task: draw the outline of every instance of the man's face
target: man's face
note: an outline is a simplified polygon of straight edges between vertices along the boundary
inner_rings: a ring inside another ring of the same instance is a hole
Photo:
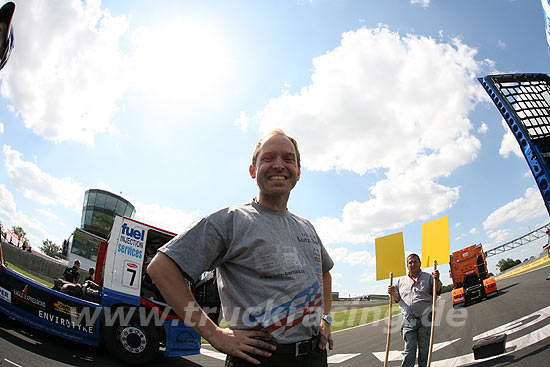
[[[407,260],[407,267],[410,274],[416,275],[420,270],[420,262],[416,256],[410,256]]]
[[[297,165],[297,158],[294,146],[288,138],[280,135],[274,135],[264,142],[259,151],[257,158],[256,167],[250,166],[249,170],[251,177],[255,179],[262,195],[273,197],[289,195],[299,179],[300,171]]]

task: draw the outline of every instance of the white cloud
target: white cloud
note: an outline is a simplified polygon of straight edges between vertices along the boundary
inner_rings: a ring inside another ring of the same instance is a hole
[[[95,134],[115,130],[109,119],[117,109],[117,101],[122,98],[128,87],[127,62],[119,47],[120,38],[128,29],[128,20],[123,16],[112,16],[108,10],[102,10],[100,1],[76,1],[54,0],[49,1],[29,0],[18,5],[16,15],[17,30],[25,30],[17,33],[17,48],[2,73],[2,95],[10,99],[22,116],[26,127],[45,138],[57,143],[68,140],[92,144]]]
[[[538,188],[534,187],[531,187],[526,190],[524,197],[516,199],[502,206],[489,215],[483,223],[483,228],[486,230],[490,230],[502,226],[508,221],[519,222],[526,222],[535,218],[548,215],[547,211]]]
[[[38,213],[39,212],[40,213],[51,220],[55,221],[59,224],[64,225],[64,224],[59,217],[55,214],[50,211],[52,210],[44,209],[36,209]]]
[[[419,4],[424,7],[428,7],[430,3],[430,0],[411,0],[411,4]]]
[[[371,282],[376,281],[376,270],[374,269],[367,269],[369,270],[364,270],[361,274],[360,282],[363,283],[367,283]]]
[[[5,161],[5,165],[8,177],[13,186],[27,198],[43,205],[51,206],[55,206],[59,204],[67,208],[71,208],[78,213],[81,213],[84,193],[88,188],[74,181],[71,177],[67,177],[60,179],[54,177],[40,169],[36,164],[23,160],[21,153],[12,149],[9,145],[4,145],[3,150]]]
[[[0,134],[3,134],[4,132],[4,128],[5,128],[3,123],[1,121],[0,123]]]
[[[357,251],[349,253],[349,254],[346,259],[347,262],[352,265],[371,265],[369,266],[375,265],[375,258],[369,253],[371,252],[364,250],[366,251]]]
[[[512,234],[510,230],[508,229],[498,229],[500,230],[493,231],[491,230],[487,232],[487,236],[491,239],[493,244],[497,244],[505,241],[510,238],[511,238]]]
[[[362,28],[354,32],[344,33],[339,47],[313,60],[314,70],[311,84],[295,94],[284,93],[278,98],[273,98],[260,114],[260,130],[264,133],[278,126],[297,139],[301,148],[304,167],[313,170],[347,170],[363,175],[371,172],[384,173],[386,177],[370,187],[370,200],[363,202],[349,202],[343,209],[342,218],[319,218],[315,223],[325,243],[372,241],[374,234],[381,231],[398,228],[415,220],[424,220],[450,209],[459,197],[459,187],[447,187],[437,182],[438,178],[450,175],[453,170],[474,160],[481,146],[479,140],[471,134],[473,127],[468,116],[477,103],[486,99],[475,78],[487,63],[475,60],[476,51],[455,38],[449,43],[439,43],[432,38],[410,35],[402,36],[384,27],[374,29]]]
[[[127,15],[113,16],[108,9],[102,9],[100,0],[74,1],[58,0],[28,0],[17,5],[16,28],[25,32],[18,32],[16,50],[2,72],[1,94],[11,100],[14,114],[22,117],[26,128],[53,142],[73,141],[92,145],[97,134],[119,132],[110,118],[118,111],[120,102],[129,89],[133,88],[171,107],[195,106],[214,94],[231,74],[232,62],[228,55],[229,43],[213,25],[179,17],[175,14],[160,24],[141,26],[128,35],[129,42],[128,52],[119,47],[129,32],[130,24]]]
[[[504,119],[502,119],[501,122],[504,129],[505,133],[502,139],[500,148],[499,149],[499,154],[507,159],[509,157],[510,153],[512,153],[521,158],[523,158],[523,154],[516,139],[506,123]]]
[[[337,248],[332,248],[326,247],[327,251],[334,262],[339,262],[344,260],[346,255],[347,255],[348,250],[347,249],[343,247]]]
[[[498,48],[503,49],[506,47],[506,43],[504,41],[500,40],[498,40],[497,45]]]
[[[198,217],[199,212],[198,210],[189,214],[181,210],[156,204],[148,204],[137,201],[128,200],[135,206],[136,210],[135,220],[137,220],[177,234],[181,232]]]
[[[481,134],[486,134],[489,129],[487,124],[484,122],[482,122],[482,123],[478,129],[477,132]]]
[[[212,96],[222,83],[228,80],[231,73],[232,65],[228,50],[230,41],[225,39],[215,25],[174,15],[174,18],[167,19],[161,24],[150,26],[142,26],[135,30],[131,36],[135,49],[131,56],[130,65],[133,70],[133,86],[150,98],[174,105],[180,110],[184,106],[191,106],[201,103],[207,98]]]
[[[342,283],[340,283],[340,279],[342,279],[343,275],[344,274],[338,273],[332,273],[331,271],[332,285],[332,289],[334,290],[342,287]]]
[[[478,234],[479,232],[479,230],[475,227],[473,228],[468,232],[471,234]]]
[[[238,118],[234,120],[234,125],[240,127],[240,128],[242,131],[246,131],[248,127],[249,121],[249,119],[245,111],[241,111],[239,116]]]
[[[13,186],[27,198],[43,205],[50,206],[61,205],[65,207],[74,209],[77,213],[81,213],[84,194],[88,188],[68,177],[62,179],[54,177],[40,169],[36,164],[23,160],[20,152],[13,150],[9,145],[4,145],[3,150],[5,158],[5,164],[8,176]],[[181,232],[185,227],[198,217],[199,210],[187,214],[181,210],[156,204],[149,204],[127,198],[136,207],[136,219],[163,229],[177,233]],[[14,217],[17,213],[15,209],[15,203],[11,194],[0,205],[5,206],[5,213],[12,213],[4,216],[10,218],[10,222],[17,222]],[[108,185],[101,181],[97,187],[111,192],[116,192]],[[52,219],[57,217],[48,210],[38,209],[40,213]],[[25,218],[26,223],[31,221]]]
[[[369,251],[364,250],[362,251],[355,251],[351,252],[347,249],[343,247],[338,248],[326,248],[333,261],[336,262],[346,263],[352,265],[375,266],[375,257],[372,256]]]
[[[63,241],[48,232],[45,225],[35,219],[31,219],[16,208],[16,204],[12,193],[7,189],[5,185],[0,184],[0,221],[2,221],[3,225],[9,228],[16,226],[21,226],[25,231],[31,245],[34,249],[38,249],[42,245],[42,241],[47,238],[59,245]]]

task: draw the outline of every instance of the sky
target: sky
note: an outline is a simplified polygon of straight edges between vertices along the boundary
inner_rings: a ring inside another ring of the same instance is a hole
[[[302,175],[287,204],[290,210],[311,220],[333,260],[333,289],[343,296],[386,293],[388,280],[376,281],[375,238],[402,231],[406,253],[421,253],[422,223],[448,215],[451,252],[482,242],[486,251],[523,235],[549,222],[548,214],[529,168],[516,142],[476,78],[490,74],[527,72],[548,73],[550,64],[540,0],[394,0],[384,1],[344,0],[112,1],[18,0],[14,21],[15,47],[8,64],[0,73],[0,221],[6,226],[22,225],[34,250],[47,238],[60,245],[80,223],[84,192],[93,187],[117,193],[136,205],[135,219],[178,233],[193,221],[219,208],[248,201],[258,194],[248,170],[255,141],[276,127],[298,140],[302,159]],[[488,259],[490,271],[497,273],[496,264],[503,257],[523,260],[541,253],[543,242],[536,242]],[[449,285],[448,265],[439,265],[443,283]]]

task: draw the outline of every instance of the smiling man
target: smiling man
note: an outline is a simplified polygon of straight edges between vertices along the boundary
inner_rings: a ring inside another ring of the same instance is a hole
[[[160,249],[148,268],[148,272],[170,306],[192,327],[217,349],[227,354],[226,365],[232,367],[256,365],[269,366],[327,366],[326,344],[332,349],[333,343],[330,332],[331,288],[330,268],[334,265],[310,221],[286,210],[290,193],[300,178],[300,155],[296,141],[280,130],[274,130],[261,139],[255,147],[249,172],[259,188],[259,195],[248,203],[225,208],[209,215],[195,223]],[[203,272],[218,268],[218,285],[224,317],[230,329],[222,329],[216,326],[199,307],[185,283],[185,278],[196,281]]]
[[[402,277],[398,280],[395,286],[388,286],[388,292],[399,305],[403,315],[403,319],[401,331],[405,344],[404,359],[401,365],[403,367],[414,367],[418,348],[418,367],[426,367],[429,348],[431,321],[431,312],[433,297],[433,286],[435,280],[437,295],[441,292],[442,283],[439,279],[439,271],[435,270],[431,275],[420,270],[421,263],[419,255],[412,253],[407,258],[407,262],[408,276]]]

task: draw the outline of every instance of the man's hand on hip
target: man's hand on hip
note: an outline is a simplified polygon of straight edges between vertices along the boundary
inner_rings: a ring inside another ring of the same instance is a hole
[[[333,348],[333,340],[331,335],[330,324],[324,320],[322,320],[321,323],[319,345],[318,345],[321,350],[325,350],[326,349],[326,345],[328,342],[329,349],[332,350]]]
[[[217,332],[209,338],[209,341],[213,347],[222,352],[247,361],[254,364],[258,364],[261,363],[250,355],[259,355],[270,358],[271,354],[269,351],[277,350],[275,346],[261,339],[270,339],[271,337],[266,331],[246,330],[235,330],[218,328]]]

